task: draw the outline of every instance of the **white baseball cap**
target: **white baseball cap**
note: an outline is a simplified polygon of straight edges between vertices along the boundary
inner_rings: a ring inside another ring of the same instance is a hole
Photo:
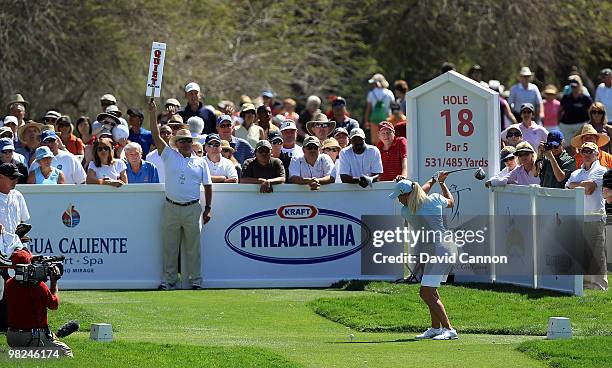
[[[185,87],[185,92],[188,93],[195,90],[196,91],[200,92],[201,90],[199,84],[198,84],[194,82],[189,82]]]
[[[365,139],[365,135],[364,131],[360,128],[353,128],[350,133],[350,139],[351,139],[356,136]]]
[[[287,119],[282,122],[280,126],[280,131],[289,130],[297,130],[297,128],[295,122],[292,120]]]

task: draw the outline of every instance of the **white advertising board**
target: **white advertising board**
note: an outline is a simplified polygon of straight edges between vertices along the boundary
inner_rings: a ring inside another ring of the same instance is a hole
[[[257,185],[213,184],[212,220],[203,227],[202,240],[203,287],[287,287],[328,286],[337,281],[372,277],[361,277],[360,248],[368,240],[362,237],[361,215],[391,215],[399,213],[397,202],[387,197],[394,183],[375,183],[374,188],[364,189],[348,184],[333,184],[324,186],[318,191],[311,191],[303,186],[291,185],[276,186],[272,194],[261,194]],[[32,228],[30,247],[34,253],[64,255],[66,259],[62,287],[72,289],[154,289],[162,279],[162,245],[161,228],[164,199],[163,184],[135,184],[116,188],[94,185],[21,185],[17,188],[24,194],[30,211]]]
[[[32,226],[30,248],[34,254],[62,255],[66,257],[61,287],[75,289],[118,289],[155,288],[161,280],[161,231],[162,211],[164,198],[161,184],[128,185],[120,188],[97,185],[21,185],[17,188],[24,195],[30,213]]]

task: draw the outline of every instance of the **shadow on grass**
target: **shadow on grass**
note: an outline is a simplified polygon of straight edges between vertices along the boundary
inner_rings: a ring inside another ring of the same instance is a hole
[[[328,342],[331,344],[370,344],[391,343],[398,343],[415,342],[419,342],[422,340],[418,340],[413,338],[411,339],[401,339],[391,340],[369,341],[356,341],[334,342]]]
[[[507,284],[498,284],[476,283],[451,283],[452,286],[470,289],[474,289],[486,291],[505,292],[519,294],[526,297],[528,299],[538,299],[546,297],[572,297],[572,295],[551,290],[535,289],[519,286]]]

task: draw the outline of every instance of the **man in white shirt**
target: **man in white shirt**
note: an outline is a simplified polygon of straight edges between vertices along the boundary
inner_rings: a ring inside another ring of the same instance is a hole
[[[283,146],[280,152],[287,154],[289,158],[299,157],[304,155],[302,148],[296,145],[297,133],[297,128],[295,122],[291,120],[284,120],[280,127],[280,131],[283,139]]]
[[[59,149],[59,138],[55,132],[51,130],[47,130],[41,133],[41,145],[49,147],[54,155],[51,166],[61,170],[64,175],[65,180],[65,184],[81,184],[85,182],[86,178],[86,173],[77,157],[67,151]],[[30,173],[39,166],[37,162],[33,162],[29,169]]]
[[[166,175],[165,187],[166,201],[164,209],[163,230],[163,262],[164,278],[159,287],[160,290],[170,290],[175,289],[178,278],[178,255],[181,242],[185,251],[187,262],[186,273],[190,281],[192,290],[201,289],[201,259],[200,236],[201,229],[200,216],[203,224],[209,223],[211,217],[212,189],[212,184],[208,167],[204,159],[194,154],[192,150],[192,143],[198,139],[193,137],[188,129],[180,129],[170,140],[170,146],[161,138],[159,128],[155,119],[157,115],[155,103],[152,98],[149,104],[150,122],[152,136],[164,164]],[[206,204],[203,211],[200,202],[200,185],[204,186]]]
[[[582,167],[572,173],[566,184],[566,188],[572,189],[583,186],[585,192],[584,209],[584,257],[584,275],[584,288],[603,290],[608,290],[608,285],[606,265],[605,238],[605,204],[602,190],[603,176],[608,170],[599,164],[598,157],[598,146],[591,142],[586,142],[579,148],[584,160]]]
[[[600,102],[604,104],[606,108],[608,120],[607,124],[612,124],[612,69],[606,68],[601,71],[600,75],[602,82],[596,89],[595,98],[595,102]]]
[[[321,145],[319,138],[312,136],[307,136],[303,143],[303,149],[304,155],[300,157],[293,157],[289,166],[289,179],[290,183],[304,185],[308,185],[311,190],[317,190],[323,185],[333,183],[335,179],[331,175],[334,165],[332,159],[327,155],[318,153]]]
[[[358,184],[364,188],[379,180],[379,176],[383,171],[381,156],[379,151],[376,147],[365,143],[365,132],[360,128],[354,128],[349,134],[351,145],[343,149],[340,153],[340,176],[343,183],[347,183]]]
[[[209,134],[206,139],[205,144],[205,148],[206,154],[204,158],[208,166],[212,182],[215,183],[238,183],[238,177],[236,169],[233,163],[228,159],[221,156],[221,140],[219,134]]]
[[[157,167],[159,180],[160,183],[165,183],[165,170],[163,162],[159,154],[158,150],[152,149],[147,155],[145,160],[151,162]],[[167,125],[162,125],[159,129],[161,139],[163,139],[167,144],[169,141],[172,136],[172,132],[171,128]]]

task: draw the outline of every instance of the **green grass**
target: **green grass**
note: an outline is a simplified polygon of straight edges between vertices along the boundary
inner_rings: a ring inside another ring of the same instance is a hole
[[[74,351],[75,359],[56,362],[54,366],[105,367],[196,367],[200,366],[325,367],[384,367],[441,365],[445,367],[493,367],[508,368],[508,361],[519,367],[543,368],[543,363],[516,350],[519,343],[534,338],[526,336],[496,336],[472,334],[462,334],[459,340],[442,342],[434,341],[415,341],[412,334],[393,332],[374,333],[354,331],[313,313],[308,304],[320,298],[348,298],[368,296],[373,293],[361,291],[314,290],[300,289],[296,290],[219,290],[154,292],[61,291],[62,303],[58,312],[50,312],[50,320],[54,328],[78,314],[83,328],[94,322],[104,322],[113,324],[114,341],[108,344],[88,340],[89,332],[82,331],[63,339]],[[24,367],[47,366],[48,362],[29,361],[19,363]],[[0,336],[0,346],[5,346],[4,336]],[[351,333],[355,335],[353,342],[348,338]],[[0,366],[8,366],[0,360]]]
[[[563,316],[571,319],[575,335],[612,335],[612,293],[586,290],[584,297],[569,296],[548,291],[527,289],[505,285],[453,285],[443,286],[440,290],[441,298],[456,329],[461,333],[507,334],[518,335],[546,335],[548,317]],[[367,285],[365,289],[373,293],[347,298],[323,298],[309,303],[315,312],[331,320],[360,331],[420,331],[428,327],[428,310],[418,296],[419,285],[394,284],[378,282]]]
[[[120,341],[93,344],[85,338],[81,337],[70,341],[70,345],[77,357],[73,359],[55,359],[27,361],[13,359],[8,360],[5,353],[0,358],[0,363],[11,364],[11,367],[29,367],[35,364],[47,367],[86,367],[95,366],[112,367],[147,367],[234,367],[238,368],[247,367],[282,367],[293,368],[302,366],[278,355],[260,348],[246,347],[223,347],[171,344],[157,344],[145,342],[132,342]]]
[[[535,359],[543,360],[547,363],[549,367],[560,368],[593,368],[608,367],[612,366],[612,337],[589,337],[587,338],[577,338],[570,340],[558,340],[550,341],[544,340],[523,342],[519,345],[518,350],[527,354]]]

